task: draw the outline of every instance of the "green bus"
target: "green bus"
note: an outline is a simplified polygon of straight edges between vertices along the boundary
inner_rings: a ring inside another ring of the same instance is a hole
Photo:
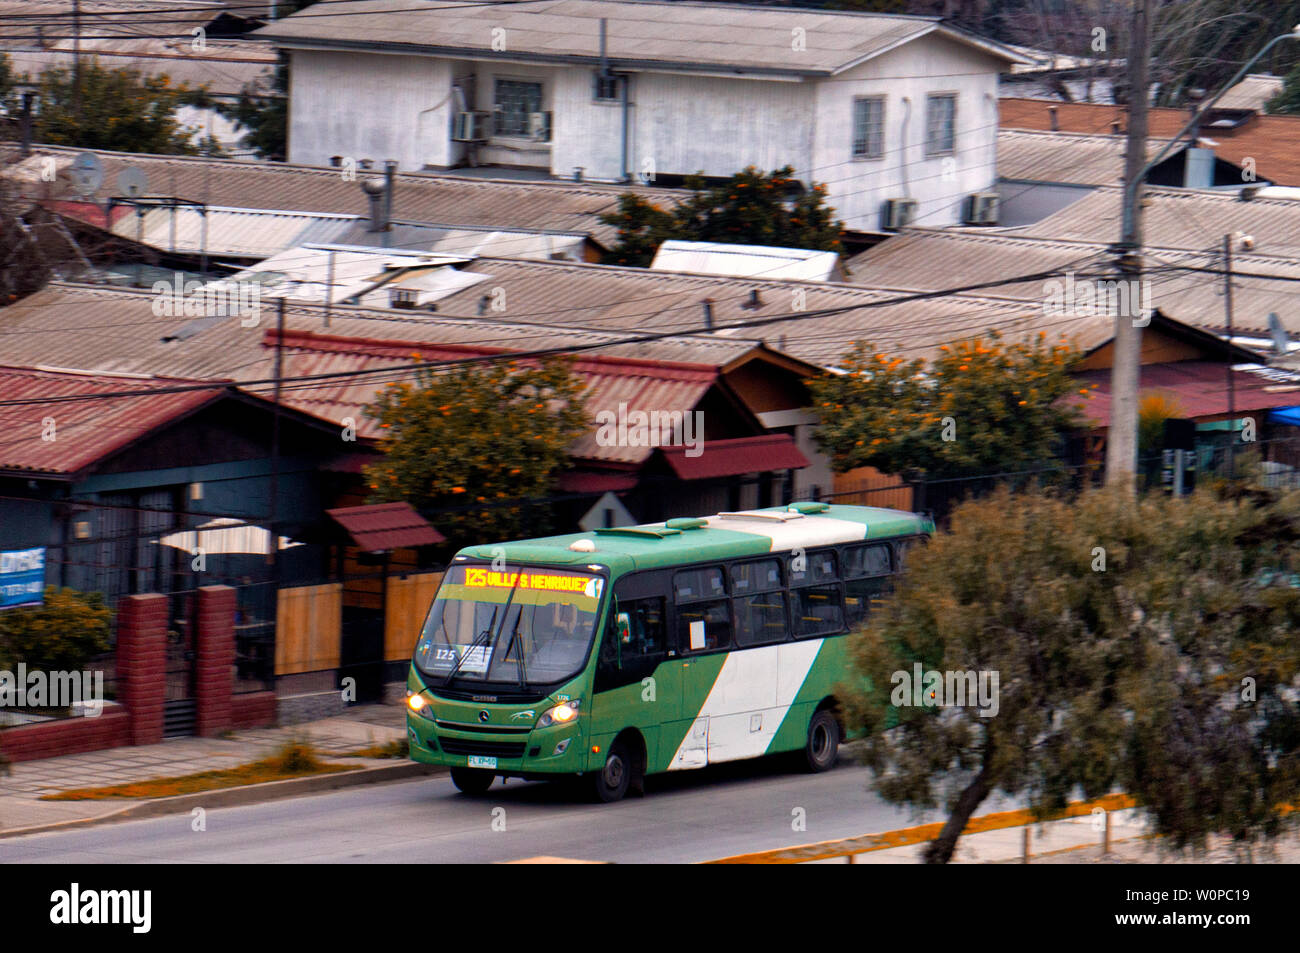
[[[802,751],[811,771],[831,768],[842,736],[833,690],[848,674],[845,635],[889,589],[908,545],[934,532],[928,517],[883,508],[805,503],[463,549],[449,565],[417,641],[408,681],[407,719],[410,756],[416,761],[450,766],[453,783],[465,794],[483,794],[498,776],[531,779],[585,777],[600,800],[615,802],[631,790],[641,793],[645,776],[781,752]]]

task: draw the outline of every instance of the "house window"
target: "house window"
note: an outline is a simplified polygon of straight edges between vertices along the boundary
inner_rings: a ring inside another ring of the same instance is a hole
[[[593,76],[594,92],[593,97],[596,102],[621,102],[623,77],[611,74],[605,74],[598,71]]]
[[[879,158],[883,156],[883,131],[884,97],[860,97],[853,100],[852,155],[856,158]]]
[[[952,154],[955,150],[955,118],[956,94],[931,94],[927,101],[927,126],[926,155]]]
[[[517,136],[530,136],[529,114],[542,112],[542,84],[537,82],[497,79],[495,83],[495,108],[494,133],[498,135]]]

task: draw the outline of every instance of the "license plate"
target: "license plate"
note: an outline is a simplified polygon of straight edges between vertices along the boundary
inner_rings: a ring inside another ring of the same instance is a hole
[[[472,756],[468,756],[467,763],[468,767],[473,768],[496,769],[498,760],[494,757]]]

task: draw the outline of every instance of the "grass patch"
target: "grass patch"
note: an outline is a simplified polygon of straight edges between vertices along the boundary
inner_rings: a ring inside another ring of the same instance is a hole
[[[389,759],[404,759],[409,757],[409,741],[405,738],[396,740],[381,744],[371,744],[370,746],[349,752],[341,753],[339,757]]]
[[[321,761],[313,747],[305,741],[294,739],[266,758],[233,768],[208,771],[168,778],[159,778],[110,786],[76,789],[42,796],[40,800],[63,801],[96,800],[114,798],[159,798],[314,775],[338,773],[357,769],[351,766],[333,764]]]

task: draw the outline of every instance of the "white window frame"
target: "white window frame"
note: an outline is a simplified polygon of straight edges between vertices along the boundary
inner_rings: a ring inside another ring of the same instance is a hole
[[[886,96],[881,95],[854,96],[852,108],[851,124],[851,157],[856,160],[878,160],[884,158]],[[859,105],[865,103],[878,103],[878,117],[876,123],[876,149],[872,150],[871,131],[871,124],[868,119],[866,137],[864,141],[864,152],[857,151],[858,139],[858,121]]]
[[[499,85],[503,83],[524,84],[537,86],[539,91],[537,112],[545,111],[546,93],[545,84],[543,80],[533,77],[493,75],[492,100],[493,127],[492,132],[493,138],[500,138],[531,139],[528,127],[528,110],[524,114],[524,128],[520,131],[503,131],[497,128],[497,119],[505,112],[500,108],[499,95]]]
[[[957,115],[958,95],[956,91],[940,91],[927,94],[927,104],[925,134],[925,155],[930,156],[941,156],[954,155],[957,150]],[[943,101],[951,101],[949,141],[945,147],[937,142],[936,131],[936,106]]]

